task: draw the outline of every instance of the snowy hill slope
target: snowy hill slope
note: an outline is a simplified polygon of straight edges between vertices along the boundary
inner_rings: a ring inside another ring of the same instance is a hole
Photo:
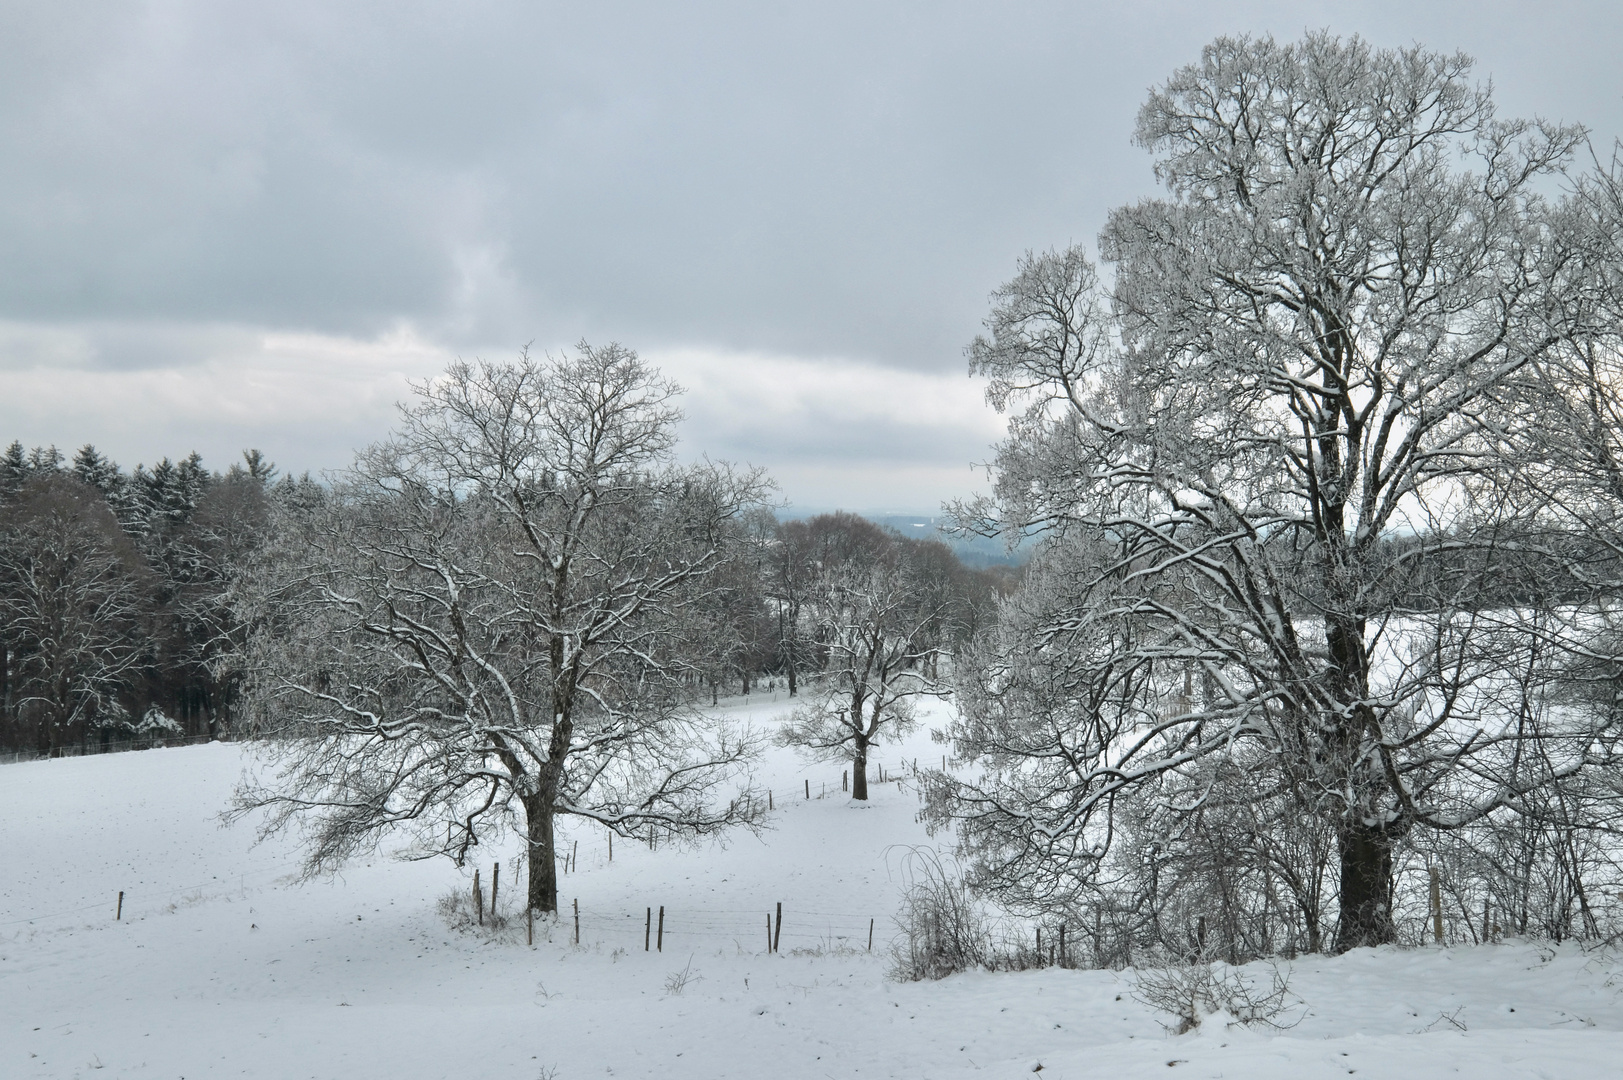
[[[297,854],[284,839],[255,846],[249,826],[221,829],[216,818],[246,762],[240,746],[213,745],[0,767],[0,1077],[576,1078],[581,1077],[1018,1077],[1164,1076],[1603,1077],[1623,1071],[1623,967],[1606,954],[1519,944],[1448,950],[1381,950],[1297,961],[1291,975],[1302,1021],[1287,1031],[1253,1031],[1209,1022],[1193,1035],[1168,1036],[1154,1013],[1131,998],[1132,973],[1054,970],[957,976],[939,983],[901,984],[886,979],[900,850],[927,842],[910,788],[885,783],[867,808],[839,796],[839,770],[775,750],[760,772],[778,807],[772,832],[697,851],[617,842],[611,865],[602,830],[579,831],[579,871],[561,879],[563,906],[580,902],[582,946],[575,947],[570,913],[526,948],[519,926],[497,935],[450,929],[437,904],[470,878],[444,862],[404,863],[381,857],[330,880],[296,883]],[[940,754],[923,734],[881,756],[889,768]],[[518,893],[509,850],[480,858],[488,892],[491,863],[501,858],[503,906]],[[664,952],[643,952],[646,911],[665,907]],[[765,954],[766,914],[784,904],[781,954]],[[782,704],[733,707],[766,723]],[[124,919],[113,920],[118,890],[125,890]]]

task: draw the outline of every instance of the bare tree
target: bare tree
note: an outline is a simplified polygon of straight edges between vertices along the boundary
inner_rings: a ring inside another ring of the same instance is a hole
[[[803,632],[803,613],[812,584],[813,563],[810,547],[812,537],[804,520],[778,523],[770,539],[764,542],[763,575],[765,591],[773,606],[777,629],[779,661],[786,676],[788,694],[792,698],[799,692],[799,675],[804,667],[816,663]]]
[[[737,679],[740,693],[748,695],[754,677],[772,667],[777,657],[777,629],[772,608],[764,593],[765,577],[763,569],[775,523],[769,509],[763,506],[735,523],[738,543],[732,545],[727,562],[713,577],[712,600],[694,611],[689,633],[694,646],[694,663],[700,677],[709,685],[712,706],[716,703],[721,684]]]
[[[99,496],[79,481],[52,468],[22,482],[8,506],[0,533],[0,639],[7,641],[9,703],[24,727],[32,726],[47,751],[87,737],[91,731],[129,715],[124,700],[144,661],[144,618],[151,606],[152,580],[141,559]]]
[[[590,819],[626,835],[641,829],[694,837],[756,820],[756,802],[747,786],[718,799],[718,786],[738,776],[754,752],[749,734],[709,725],[688,707],[687,613],[707,602],[735,537],[732,522],[763,495],[762,476],[711,463],[672,465],[677,388],[622,347],[581,344],[574,356],[504,365],[454,363],[442,378],[420,386],[394,437],[366,451],[329,495],[305,507],[269,586],[276,632],[261,636],[260,704],[282,763],[277,780],[241,792],[242,808],[269,807],[272,828],[311,815],[310,867],[328,867],[397,825],[415,829],[415,855],[462,857],[493,830],[510,823],[528,839],[528,904],[542,911],[557,910],[554,823],[561,814]]]
[[[1137,141],[1162,155],[1155,169],[1169,195],[1114,211],[1100,241],[1116,272],[1108,297],[1079,249],[1025,258],[969,352],[996,406],[1014,410],[993,499],[963,511],[987,530],[1049,529],[1044,585],[1014,611],[965,678],[959,750],[993,764],[983,783],[939,780],[931,806],[937,822],[956,821],[991,882],[1045,882],[1060,893],[1094,874],[1112,844],[1111,809],[1169,773],[1193,776],[1200,761],[1229,755],[1266,779],[1267,791],[1332,829],[1339,871],[1337,949],[1393,941],[1393,850],[1416,830],[1459,831],[1547,782],[1611,763],[1616,711],[1550,708],[1561,662],[1588,639],[1586,617],[1570,608],[1563,533],[1538,496],[1564,474],[1549,419],[1569,413],[1568,388],[1547,374],[1584,322],[1588,248],[1572,241],[1573,206],[1541,195],[1581,143],[1580,129],[1496,118],[1488,90],[1468,84],[1469,59],[1414,49],[1390,52],[1316,33],[1297,43],[1222,38],[1151,96],[1139,114]],[[1534,716],[1554,770],[1518,770]],[[1517,682],[1503,673],[1541,649],[1537,679]],[[1586,485],[1584,517],[1610,496]],[[1177,806],[1195,814],[1205,798],[1195,786]],[[1616,387],[1588,384],[1610,404]]]
[[[804,531],[793,543],[809,560],[800,573],[808,581],[803,601],[822,664],[822,679],[813,698],[795,710],[781,732],[782,741],[823,755],[851,756],[853,799],[868,799],[867,769],[869,749],[882,738],[904,734],[915,723],[914,702],[922,696],[945,696],[950,686],[938,679],[936,659],[948,641],[949,628],[961,607],[960,597],[930,549],[849,513],[816,516],[785,531]]]

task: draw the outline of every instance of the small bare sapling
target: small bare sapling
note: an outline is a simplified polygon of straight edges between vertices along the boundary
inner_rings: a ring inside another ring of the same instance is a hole
[[[1270,982],[1265,988],[1242,969],[1218,962],[1183,964],[1139,971],[1133,997],[1141,1003],[1172,1016],[1175,1022],[1163,1024],[1174,1034],[1184,1034],[1198,1027],[1208,1016],[1225,1015],[1228,1023],[1261,1024],[1280,1029],[1293,1027],[1301,1017],[1283,1023],[1277,1018],[1300,1002],[1289,991],[1288,974],[1272,963],[1266,964]]]

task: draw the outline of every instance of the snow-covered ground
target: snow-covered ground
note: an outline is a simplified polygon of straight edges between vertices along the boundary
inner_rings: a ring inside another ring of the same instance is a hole
[[[1132,998],[1133,973],[1053,970],[956,976],[938,983],[896,983],[886,977],[904,848],[927,843],[910,786],[878,785],[871,806],[856,806],[838,793],[840,770],[774,750],[761,771],[778,807],[771,832],[698,851],[617,842],[611,865],[602,831],[579,832],[579,871],[561,879],[565,918],[526,948],[520,927],[503,937],[449,928],[438,903],[469,880],[449,864],[372,860],[330,881],[296,883],[297,853],[282,839],[255,846],[249,825],[221,828],[217,819],[246,761],[239,746],[215,745],[0,767],[0,1077],[524,1078],[921,1077],[972,1076],[1115,1077],[1601,1077],[1623,1075],[1623,965],[1606,954],[1519,944],[1457,949],[1379,950],[1297,961],[1290,975],[1302,1022],[1282,1032],[1207,1025],[1187,1036],[1168,1036],[1159,1016]],[[940,756],[924,733],[881,755],[888,768]],[[645,911],[665,906],[664,952],[643,951]],[[766,914],[783,903],[781,954],[765,954]],[[484,878],[501,855],[503,901],[518,885],[505,851],[481,859]],[[777,706],[757,702],[731,710],[768,723]],[[581,946],[573,946],[572,902],[581,909]],[[113,920],[118,891],[125,891],[123,921]]]

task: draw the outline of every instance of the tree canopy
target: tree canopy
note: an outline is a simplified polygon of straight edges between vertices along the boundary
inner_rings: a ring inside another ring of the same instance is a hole
[[[1214,806],[1214,770],[1229,762],[1253,781],[1253,798],[1329,830],[1339,862],[1338,948],[1392,941],[1392,853],[1418,830],[1450,831],[1524,805],[1529,791],[1614,763],[1616,712],[1558,701],[1575,657],[1594,654],[1599,605],[1618,580],[1606,538],[1618,496],[1574,471],[1574,408],[1616,400],[1617,385],[1585,374],[1579,357],[1616,354],[1618,326],[1598,306],[1594,279],[1617,272],[1592,204],[1561,191],[1585,138],[1581,128],[1497,117],[1488,88],[1469,82],[1470,59],[1416,48],[1387,50],[1321,33],[1293,42],[1221,38],[1151,94],[1138,115],[1136,142],[1154,153],[1163,195],[1113,211],[1098,244],[1112,272],[1103,283],[1080,248],[1026,256],[969,350],[971,370],[989,378],[988,399],[1012,414],[992,497],[960,512],[984,531],[1049,531],[1029,595],[1013,605],[962,684],[959,751],[992,765],[984,781],[940,780],[932,804],[937,822],[956,822],[987,878],[1033,904],[1073,895],[1099,878],[1123,799],[1148,798],[1193,814]],[[1559,517],[1549,496],[1560,490],[1577,511]],[[1511,577],[1527,586],[1512,605],[1500,585]]]

